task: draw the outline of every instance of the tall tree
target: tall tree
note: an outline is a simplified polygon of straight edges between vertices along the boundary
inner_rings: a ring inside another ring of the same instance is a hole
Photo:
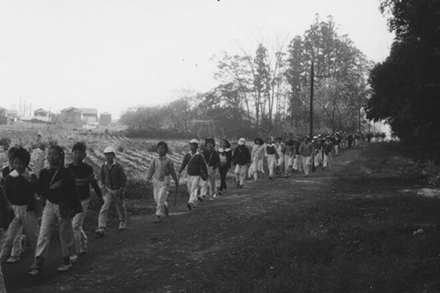
[[[440,1],[434,0],[383,0],[380,9],[389,17],[388,22],[390,30],[395,32],[396,37],[389,56],[384,62],[377,64],[371,72],[370,77],[373,93],[367,107],[367,118],[375,120],[384,119],[390,123],[393,132],[406,142],[415,142],[431,149],[423,153],[440,153],[440,135],[438,131],[440,124],[438,117],[440,110],[440,53]]]

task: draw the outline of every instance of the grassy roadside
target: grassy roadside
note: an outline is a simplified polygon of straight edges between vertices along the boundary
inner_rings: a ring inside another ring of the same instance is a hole
[[[225,255],[197,281],[188,285],[188,292],[440,292],[440,232],[438,228],[440,217],[440,199],[419,196],[414,193],[402,193],[398,191],[421,181],[409,162],[396,155],[399,150],[389,145],[369,147],[358,160],[347,165],[332,185],[324,193],[303,195],[295,206],[283,208],[259,229],[241,246]]]

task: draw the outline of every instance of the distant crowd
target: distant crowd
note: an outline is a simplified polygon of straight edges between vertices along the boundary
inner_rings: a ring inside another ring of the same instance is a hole
[[[125,206],[125,190],[127,179],[123,165],[118,162],[116,149],[110,146],[104,149],[105,160],[100,167],[99,181],[96,177],[93,168],[83,161],[87,154],[87,146],[82,142],[76,142],[71,149],[72,162],[65,163],[65,149],[54,144],[47,149],[47,167],[39,171],[38,175],[29,168],[31,156],[28,150],[17,146],[11,147],[8,151],[9,164],[2,169],[0,193],[0,263],[14,264],[19,261],[23,243],[27,242],[34,253],[34,261],[27,273],[33,276],[39,275],[49,254],[49,245],[53,231],[58,228],[63,258],[57,271],[64,272],[69,271],[77,260],[88,253],[87,236],[83,228],[83,223],[91,201],[91,186],[101,205],[97,223],[96,236],[103,237],[107,232],[107,221],[110,205],[114,202],[119,220],[119,230],[126,230],[127,214]],[[324,170],[332,169],[333,156],[338,155],[340,150],[359,146],[365,141],[369,142],[377,134],[369,133],[364,135],[359,132],[353,133],[337,132],[312,137],[287,134],[282,137],[255,138],[250,146],[245,138],[240,138],[233,149],[229,140],[222,139],[217,146],[215,139],[209,137],[203,141],[193,139],[189,141],[189,151],[183,158],[180,169],[176,170],[173,162],[167,155],[169,150],[166,142],[161,141],[156,145],[157,156],[151,161],[147,174],[147,183],[152,182],[154,199],[157,205],[153,223],[159,223],[169,215],[168,197],[172,179],[177,193],[182,172],[186,171],[186,184],[189,195],[187,207],[190,211],[205,200],[214,201],[215,197],[228,191],[227,174],[232,168],[235,179],[235,188],[243,188],[246,183],[261,180],[272,180],[278,177],[290,177],[295,172],[302,173],[307,177],[318,168]],[[0,266],[0,293],[6,292]]]

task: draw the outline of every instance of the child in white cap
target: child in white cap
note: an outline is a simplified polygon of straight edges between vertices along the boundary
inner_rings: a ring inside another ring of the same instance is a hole
[[[207,165],[203,157],[197,150],[199,145],[197,139],[192,139],[189,144],[190,144],[190,153],[188,153],[184,156],[183,161],[181,167],[179,171],[179,178],[182,171],[187,167],[187,176],[188,174],[187,185],[188,191],[190,195],[189,200],[187,204],[188,209],[191,210],[196,207],[198,200],[203,201],[204,200],[197,196],[197,191],[201,177],[201,173],[208,174]]]
[[[115,159],[116,155],[116,150],[112,147],[105,147],[104,153],[106,160],[102,165],[100,170],[101,188],[103,195],[104,203],[101,208],[99,215],[98,228],[95,232],[98,236],[104,236],[107,225],[108,212],[111,204],[114,201],[120,222],[119,226],[119,230],[126,230],[127,213],[124,201],[125,196],[126,176],[123,168],[121,164],[117,163]]]
[[[249,165],[251,161],[251,155],[248,148],[247,148],[245,144],[246,140],[244,138],[240,138],[238,142],[238,145],[233,154],[232,161],[236,166],[235,169],[235,173],[237,185],[237,187],[241,188],[243,187],[246,175],[248,163]]]

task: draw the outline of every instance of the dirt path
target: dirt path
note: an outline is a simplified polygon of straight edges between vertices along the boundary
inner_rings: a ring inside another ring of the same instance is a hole
[[[59,251],[54,250],[41,276],[35,278],[26,275],[26,271],[32,261],[28,252],[18,264],[3,267],[8,292],[131,292],[184,292],[188,281],[198,280],[199,275],[221,259],[226,254],[234,254],[234,249],[263,223],[274,215],[280,207],[291,206],[306,206],[311,203],[313,198],[332,193],[332,183],[336,176],[340,175],[349,163],[358,158],[363,149],[352,149],[342,152],[339,156],[334,158],[334,168],[330,171],[318,170],[308,178],[297,172],[290,178],[278,178],[247,183],[242,190],[231,186],[226,195],[218,196],[214,202],[206,201],[190,212],[186,210],[185,204],[186,198],[180,198],[178,206],[172,209],[169,218],[158,224],[153,224],[151,216],[144,215],[131,219],[126,231],[120,232],[111,226],[109,234],[102,238],[89,237],[89,245],[90,253],[79,261],[70,272],[63,274],[56,274],[56,268],[60,261]],[[59,242],[51,248],[59,247]]]

